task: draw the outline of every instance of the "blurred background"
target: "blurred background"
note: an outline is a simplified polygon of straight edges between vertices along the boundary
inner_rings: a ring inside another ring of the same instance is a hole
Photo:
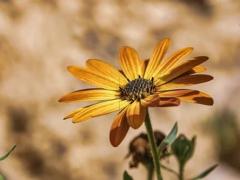
[[[209,56],[210,60],[206,64],[208,68],[208,73],[214,76],[215,80],[196,87],[205,91],[212,95],[215,100],[214,106],[210,107],[192,104],[184,104],[180,107],[170,108],[155,108],[150,111],[154,127],[165,133],[169,131],[175,122],[179,122],[179,132],[183,133],[190,138],[197,134],[197,145],[195,155],[186,167],[186,177],[192,177],[213,164],[218,163],[219,167],[205,179],[212,180],[240,180],[240,132],[239,128],[240,120],[240,76],[239,72],[240,60],[240,0],[234,0],[139,0],[120,0],[116,1],[80,0],[0,0],[0,155],[4,154],[13,144],[17,144],[17,148],[9,158],[0,163],[0,173],[10,180],[30,180],[34,179],[55,180],[116,180],[121,179],[124,169],[128,169],[128,160],[124,159],[128,151],[128,143],[138,134],[145,131],[144,126],[137,130],[131,130],[122,144],[116,148],[111,147],[108,139],[109,131],[114,114],[96,118],[80,124],[73,124],[69,121],[62,121],[63,117],[72,110],[87,103],[60,104],[56,101],[65,93],[87,87],[71,76],[66,70],[66,65],[76,65],[83,66],[87,58],[96,58],[103,59],[118,66],[118,51],[121,46],[126,45],[136,48],[139,52],[142,58],[147,58],[158,41],[165,37],[170,37],[172,41],[169,54],[180,48],[188,46],[193,46],[195,50],[192,56],[203,55]],[[146,171],[140,165],[138,169],[128,170],[131,175],[140,180],[145,179]],[[165,163],[173,168],[178,169],[174,158],[169,158]],[[171,180],[176,178],[163,170],[165,178]]]

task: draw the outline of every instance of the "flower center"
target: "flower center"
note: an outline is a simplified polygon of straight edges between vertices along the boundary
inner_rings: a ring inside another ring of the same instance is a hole
[[[139,76],[139,78],[128,82],[129,83],[125,85],[127,86],[121,87],[120,88],[120,97],[123,99],[132,101],[137,100],[139,100],[148,96],[154,93],[155,89],[154,83],[153,82],[153,78],[150,80],[145,79]]]

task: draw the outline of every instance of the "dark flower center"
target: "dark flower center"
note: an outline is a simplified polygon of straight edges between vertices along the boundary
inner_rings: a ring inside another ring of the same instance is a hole
[[[150,80],[145,79],[139,76],[139,78],[131,81],[129,81],[127,85],[123,87],[120,87],[120,95],[122,99],[133,101],[135,100],[139,100],[148,96],[151,94],[153,94],[155,90],[155,87],[153,82],[153,78]]]

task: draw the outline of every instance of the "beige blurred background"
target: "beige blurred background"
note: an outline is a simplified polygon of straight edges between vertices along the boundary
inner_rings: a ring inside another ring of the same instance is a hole
[[[123,158],[127,154],[129,141],[136,135],[145,130],[143,125],[139,130],[131,130],[122,144],[117,148],[111,147],[108,138],[109,130],[114,114],[96,118],[80,124],[73,124],[69,121],[63,121],[62,118],[70,111],[85,103],[59,104],[56,100],[67,92],[87,87],[71,76],[66,70],[66,65],[84,65],[85,60],[89,58],[105,59],[117,66],[118,50],[123,45],[133,46],[138,50],[142,58],[147,58],[158,41],[165,37],[169,37],[173,40],[169,53],[183,47],[191,46],[195,48],[193,55],[206,55],[211,58],[207,64],[209,73],[214,76],[215,80],[196,87],[207,92],[214,97],[215,103],[213,107],[189,104],[184,104],[180,107],[161,109],[157,108],[150,111],[154,127],[166,133],[170,130],[176,120],[179,124],[179,131],[186,134],[190,139],[194,134],[198,137],[195,155],[186,168],[186,177],[192,177],[213,164],[219,163],[219,167],[205,179],[212,180],[240,180],[240,113],[239,109],[240,103],[240,0],[151,0],[147,1],[139,0],[120,0],[116,1],[78,0],[0,0],[0,7],[0,155],[7,151],[13,144],[17,144],[15,151],[9,158],[0,163],[0,173],[10,180],[102,180],[120,180],[125,169],[138,180],[145,179],[146,172],[143,166],[133,170],[128,170],[128,161]],[[170,158],[163,163],[177,169],[175,158]],[[165,178],[171,180],[176,178],[163,170]]]

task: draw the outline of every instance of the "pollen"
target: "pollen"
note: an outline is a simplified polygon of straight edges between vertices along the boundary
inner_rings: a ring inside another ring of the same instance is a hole
[[[124,87],[120,87],[120,97],[125,100],[133,101],[142,99],[154,93],[155,89],[154,82],[153,83],[153,78],[150,80],[145,79],[139,76],[138,79],[133,80],[128,82]]]

